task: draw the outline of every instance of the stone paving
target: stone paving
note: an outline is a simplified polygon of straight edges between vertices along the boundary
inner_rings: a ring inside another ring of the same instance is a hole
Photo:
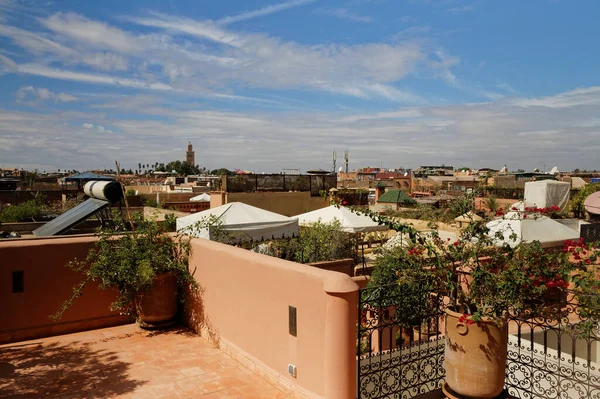
[[[178,398],[201,398],[205,399],[224,398],[289,398],[285,394],[189,329],[181,327],[159,332],[145,331],[133,324],[10,344],[0,345],[0,398],[58,398],[62,399],[85,398]]]

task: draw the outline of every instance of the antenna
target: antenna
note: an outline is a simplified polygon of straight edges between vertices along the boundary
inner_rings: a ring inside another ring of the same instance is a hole
[[[334,150],[333,155],[333,165],[332,170],[335,174],[336,168],[336,153]]]
[[[348,168],[349,160],[349,151],[347,150],[344,151],[345,167],[345,172],[347,173],[349,172]]]

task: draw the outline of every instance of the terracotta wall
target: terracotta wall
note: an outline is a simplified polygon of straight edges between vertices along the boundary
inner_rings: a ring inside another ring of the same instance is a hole
[[[129,320],[109,310],[109,304],[115,299],[115,293],[111,291],[101,291],[95,286],[91,284],[84,289],[84,293],[70,310],[66,312],[60,323],[53,323],[48,316],[54,314],[69,295],[74,284],[80,280],[77,274],[65,266],[67,262],[75,257],[84,258],[95,239],[92,235],[85,237],[20,239],[0,241],[0,344],[61,334],[125,323]],[[13,293],[13,272],[23,271],[24,292]]]
[[[283,215],[288,216],[293,216],[329,206],[330,204],[328,199],[323,197],[312,197],[309,192],[257,192],[253,193],[226,193],[226,203],[235,202],[240,202]]]
[[[506,211],[510,211],[512,205],[519,201],[515,199],[513,199],[497,198],[496,201],[498,205],[499,209],[501,207]],[[482,197],[476,197],[474,201],[475,201],[475,209],[478,210],[489,210],[486,206],[485,204],[486,198]]]
[[[349,276],[254,253],[241,249],[202,239],[194,239],[190,267],[201,287],[200,293],[186,304],[185,319],[189,325],[216,342],[226,351],[271,381],[305,397],[354,398],[356,394],[356,312],[358,287]],[[297,314],[297,336],[291,335],[289,329],[289,306],[295,307]],[[296,379],[288,374],[288,364],[294,364],[298,370]]]

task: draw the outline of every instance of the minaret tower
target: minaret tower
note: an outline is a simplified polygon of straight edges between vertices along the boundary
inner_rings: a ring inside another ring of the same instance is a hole
[[[191,142],[189,142],[187,148],[186,157],[186,161],[189,165],[194,166],[195,164],[195,155]]]

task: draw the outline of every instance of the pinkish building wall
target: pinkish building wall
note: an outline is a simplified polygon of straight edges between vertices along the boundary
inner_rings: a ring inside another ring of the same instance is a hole
[[[81,276],[65,266],[74,257],[85,258],[96,237],[90,236],[81,237],[20,239],[0,241],[0,344],[104,327],[129,322],[127,318],[118,315],[118,313],[109,311],[109,305],[116,297],[115,292],[108,290],[100,291],[95,284],[89,284],[84,290],[83,296],[76,301],[73,307],[66,312],[60,323],[54,323],[48,317],[55,313],[69,296],[75,283],[81,281]],[[23,292],[13,293],[13,272],[23,272]]]
[[[186,303],[185,319],[190,326],[216,342],[226,351],[276,384],[304,397],[318,398],[354,398],[356,394],[356,312],[358,287],[348,275],[290,262],[202,239],[194,239],[190,267],[201,288],[199,295]],[[288,306],[295,306],[297,314],[297,337],[289,333]],[[294,364],[298,370],[296,379],[288,374],[288,364]]]

